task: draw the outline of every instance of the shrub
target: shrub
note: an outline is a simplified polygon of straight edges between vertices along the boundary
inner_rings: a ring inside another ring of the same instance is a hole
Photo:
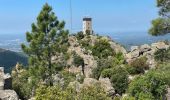
[[[149,69],[149,65],[147,63],[147,58],[146,57],[142,57],[140,58],[139,58],[132,62],[130,65],[132,68],[129,68],[129,73],[132,74],[138,74],[146,72],[144,71],[148,69]]]
[[[109,68],[111,69],[104,69],[101,74],[103,76],[101,77],[107,78],[105,77],[111,78],[111,77],[113,74],[113,69]]]
[[[121,95],[123,92],[124,94],[128,86],[128,74],[124,68],[122,67],[116,67],[112,69],[112,71],[111,82],[116,92],[117,93]]]
[[[138,77],[131,82],[129,86],[128,92],[138,100],[163,100],[161,99],[165,96],[166,92],[166,89],[167,87],[164,79],[165,75],[164,73],[160,73],[156,71],[152,71],[152,70],[148,72],[148,73],[143,76]],[[141,99],[142,98],[144,99]]]
[[[84,59],[75,53],[74,56],[73,64],[78,67],[81,66],[82,67],[82,71],[84,75],[84,67],[85,67],[84,63]]]
[[[12,76],[13,80],[12,81],[12,87],[17,93],[20,98],[20,99],[25,100],[29,99],[31,95],[33,88],[34,87],[36,87],[36,82],[37,84],[36,79],[35,77],[34,80],[32,80],[29,82],[28,83],[28,79],[33,79],[33,76],[32,78],[28,77],[30,76],[28,71],[27,71],[23,69],[19,69],[23,71],[18,73],[18,72],[13,73],[15,72],[13,70]]]
[[[104,69],[112,68],[114,65],[113,59],[98,59],[97,62],[97,67],[92,70],[92,77],[96,79],[100,79],[99,78],[101,74]]]
[[[111,98],[107,96],[106,92],[104,92],[104,89],[98,84],[97,84],[90,86],[86,86],[81,89],[80,92],[79,94],[78,92],[78,95],[77,98],[78,96],[77,100],[111,100]]]
[[[62,87],[66,88],[70,82],[72,82],[76,80],[76,75],[73,73],[71,73],[67,71],[61,71],[60,73],[62,77],[64,80],[64,86]]]
[[[156,61],[161,62],[159,63],[166,62],[170,62],[170,48],[166,49],[168,50],[164,49],[161,49],[156,52],[155,53],[154,55],[156,56],[154,57]]]
[[[102,39],[98,39],[100,40],[96,42],[92,49],[92,53],[93,55],[98,57],[99,58],[107,58],[108,56],[112,56],[116,53],[114,51],[111,47],[108,41],[109,40]]]
[[[36,91],[35,99],[38,100],[111,100],[111,98],[107,96],[103,89],[100,85],[97,84],[93,86],[85,86],[80,89],[80,92],[76,92],[74,88],[71,88],[63,89],[58,86],[40,86]]]
[[[79,32],[75,35],[78,40],[80,40],[84,38],[85,36],[81,30],[80,32]]]

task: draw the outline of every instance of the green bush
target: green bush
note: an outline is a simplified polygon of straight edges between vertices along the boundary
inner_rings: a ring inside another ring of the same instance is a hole
[[[145,73],[145,70],[149,69],[149,65],[147,63],[147,58],[146,57],[143,57],[139,58],[135,60],[131,63],[129,68],[128,69],[129,73],[132,74],[136,74]]]
[[[84,38],[85,36],[81,30],[80,32],[79,32],[75,35],[78,40],[80,40]]]
[[[156,52],[155,53],[154,55],[156,56],[154,57],[156,61],[160,62],[158,63],[166,62],[170,62],[170,48],[166,49],[168,50],[164,49],[161,49]]]
[[[166,94],[166,90],[167,86],[165,82],[165,75],[164,73],[160,73],[156,71],[149,71],[148,73],[143,76],[138,77],[131,82],[129,86],[128,92],[138,100],[162,100],[162,99],[165,95]]]
[[[62,77],[63,79],[64,77],[64,86],[62,87],[66,88],[70,82],[72,82],[76,80],[76,75],[73,73],[71,73],[67,71],[62,70],[64,71],[61,71],[60,73]]]
[[[111,78],[111,77],[113,74],[113,69],[111,68],[107,69],[104,69],[101,74],[103,76],[101,77],[107,78],[105,77]]]
[[[78,96],[77,100],[111,100],[111,98],[107,96],[106,92],[104,92],[104,90],[99,84],[95,84],[95,85],[83,87],[80,91],[80,93],[78,93],[78,94],[77,98]]]
[[[109,40],[102,39],[98,39],[100,40],[96,42],[92,49],[92,53],[93,55],[98,57],[99,58],[107,58],[108,56],[112,56],[116,53],[114,51],[111,47],[108,41]]]
[[[124,94],[128,86],[128,74],[126,70],[122,67],[116,67],[112,69],[112,71],[111,82],[116,92],[117,93],[121,95],[123,92]]]
[[[92,70],[92,77],[96,79],[100,79],[99,78],[101,74],[104,69],[112,68],[114,65],[113,59],[98,59],[97,62],[97,67]]]
[[[16,70],[13,70],[12,75],[12,80],[13,78],[12,83],[12,87],[16,92],[20,98],[20,99],[25,100],[29,99],[31,96],[32,90],[37,87],[38,79],[35,77],[30,77],[30,73],[26,70],[24,69],[20,69],[20,72],[16,72]]]
[[[100,85],[97,84],[93,86],[85,86],[80,89],[80,92],[76,92],[74,88],[71,88],[63,89],[58,86],[40,86],[36,91],[35,99],[38,100],[111,100],[111,98],[107,96],[103,89]]]
[[[84,64],[84,59],[78,55],[76,54],[74,54],[73,57],[74,57],[73,64],[78,67],[81,66],[85,65]]]

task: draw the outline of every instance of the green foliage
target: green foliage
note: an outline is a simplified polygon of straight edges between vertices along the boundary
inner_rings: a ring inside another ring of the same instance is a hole
[[[64,86],[62,87],[66,88],[70,82],[72,82],[76,80],[76,75],[73,73],[71,73],[67,71],[61,71],[60,73],[62,78],[64,78]]]
[[[168,33],[170,33],[170,26],[169,28],[170,19],[158,18],[152,21],[152,23],[153,26],[149,31],[150,34],[156,36],[160,35],[164,35]]]
[[[142,57],[140,58],[139,58],[133,61],[130,65],[130,66],[127,67],[128,72],[131,74],[138,74],[146,72],[144,71],[148,69],[149,69],[149,65],[147,63],[147,58],[146,57]]]
[[[124,94],[128,86],[128,74],[125,69],[126,68],[120,67],[112,67],[114,68],[104,69],[102,72],[102,77],[106,78],[106,77],[110,78],[111,82],[113,86],[116,91],[116,93],[120,94],[120,96],[123,92]]]
[[[159,13],[160,17],[152,21],[152,27],[149,31],[150,34],[155,36],[162,35],[169,33],[170,33],[170,17],[169,12],[170,14],[170,5],[169,0],[157,0],[157,6],[159,9]]]
[[[80,32],[79,32],[75,35],[78,40],[80,40],[84,38],[85,36],[81,30]]]
[[[100,79],[99,78],[103,70],[106,69],[110,68],[114,66],[114,62],[112,58],[108,59],[98,59],[97,63],[97,67],[92,70],[92,77],[96,79]]]
[[[108,97],[104,91],[99,85],[94,85],[96,86],[89,86],[85,87],[85,85],[81,90],[80,88],[80,92],[76,92],[74,88],[68,88],[64,90],[57,86],[48,87],[46,86],[40,86],[36,91],[36,100],[110,100],[112,99]]]
[[[93,55],[98,57],[99,58],[107,58],[109,56],[113,56],[115,53],[113,49],[111,47],[108,41],[109,40],[103,39],[99,39],[99,42],[98,40],[92,48],[92,53]]]
[[[88,42],[91,41],[90,38],[85,38],[87,39],[79,40],[79,42],[84,49],[85,47],[85,50],[91,50],[92,49],[92,45]]]
[[[78,95],[78,99],[81,100],[110,100],[112,99],[108,97],[104,91],[104,90],[100,85],[96,84],[97,85],[91,86],[83,87]]]
[[[113,60],[115,64],[116,65],[120,65],[124,63],[125,61],[124,55],[120,52],[118,54],[117,52],[114,56]]]
[[[80,66],[84,66],[84,59],[75,53],[73,56],[74,60],[73,59],[73,64],[78,67]]]
[[[81,84],[83,84],[85,76],[80,74],[79,75],[79,79],[76,80]]]
[[[84,70],[85,64],[84,63],[84,59],[75,53],[74,52],[73,58],[74,56],[73,64],[78,67],[81,66],[82,67],[82,71],[84,75]]]
[[[165,49],[161,49],[155,52],[154,57],[155,55],[154,59],[155,57],[155,60],[161,63],[166,62],[170,62],[170,48],[166,49],[168,50]]]
[[[58,86],[54,86],[50,87],[46,86],[40,86],[36,91],[36,97],[35,95],[36,100],[74,100],[73,91],[68,89],[68,90],[65,91],[63,90]]]
[[[107,69],[104,69],[101,74],[102,77],[106,77],[111,78],[113,74],[113,69],[111,68]]]
[[[36,87],[36,82],[30,81],[29,83],[29,76],[30,76],[28,72],[29,71],[27,71],[21,67],[24,67],[21,65],[19,65],[20,69],[19,67],[19,72],[16,72],[18,71],[14,69],[12,73],[12,79],[13,77],[12,83],[12,87],[17,93],[22,100],[28,100],[26,99],[30,98],[33,88]]]
[[[160,73],[155,71],[151,71],[146,74],[146,75],[138,77],[131,82],[129,86],[128,92],[137,99],[140,100],[162,100],[163,96],[165,96],[166,92],[167,85],[166,85],[164,77],[165,77],[165,74],[164,73]]]
[[[48,77],[50,82],[49,83],[51,86],[52,84],[52,74],[54,71],[54,67],[58,65],[54,64],[56,63],[52,63],[52,57],[57,56],[57,53],[64,53],[67,51],[68,43],[67,44],[68,36],[68,31],[64,30],[65,23],[64,21],[60,22],[55,15],[56,14],[52,11],[52,7],[51,7],[46,3],[43,7],[39,14],[37,18],[37,22],[32,24],[32,30],[31,32],[27,32],[26,35],[27,41],[29,45],[28,46],[23,44],[22,43],[22,48],[25,53],[29,56],[29,66],[35,67],[40,66],[44,69],[46,69],[46,71],[41,72],[40,76],[45,76],[46,78]]]
[[[122,67],[114,67],[112,70],[111,82],[116,92],[117,93],[121,95],[123,92],[124,94],[128,86],[128,74],[126,70]]]

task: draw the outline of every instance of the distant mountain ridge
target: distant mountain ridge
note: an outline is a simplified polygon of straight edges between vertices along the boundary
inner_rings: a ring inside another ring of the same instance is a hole
[[[12,69],[16,64],[18,62],[24,64],[22,65],[27,65],[27,60],[28,60],[27,56],[23,53],[16,52],[8,50],[7,50],[0,48],[0,67],[4,67],[5,68],[5,72],[10,73]]]

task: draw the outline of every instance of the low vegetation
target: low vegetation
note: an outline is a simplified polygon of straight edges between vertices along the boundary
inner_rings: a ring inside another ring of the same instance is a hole
[[[72,87],[69,83],[74,82],[83,83],[85,76],[80,73],[69,73],[69,67],[66,62],[72,57],[72,65],[77,67],[82,66],[82,72],[84,73],[85,64],[84,59],[81,54],[80,56],[74,52],[68,55],[69,46],[68,42],[69,36],[68,31],[64,29],[65,23],[58,20],[51,8],[48,4],[45,4],[42,10],[37,18],[37,23],[32,24],[32,31],[27,33],[27,40],[29,44],[27,45],[22,44],[23,51],[27,54],[29,58],[28,67],[25,68],[23,65],[20,65],[12,71],[13,84],[13,88],[17,93],[21,99],[26,100],[30,99],[31,97],[35,97],[36,100],[114,100],[134,100],[162,100],[167,92],[167,87],[170,86],[170,65],[169,61],[170,53],[170,49],[164,50],[158,50],[155,54],[155,60],[163,63],[158,63],[156,69],[149,69],[149,65],[147,63],[147,57],[142,57],[135,60],[129,64],[126,63],[123,53],[116,53],[110,44],[108,39],[105,39],[100,36],[89,34],[84,35],[81,31],[73,36],[77,37],[77,41],[82,47],[88,51],[87,55],[93,56],[97,62],[97,66],[93,69],[91,77],[97,79],[96,81],[102,78],[108,78],[110,81],[112,86],[115,90],[115,94],[109,96],[101,85],[97,84],[89,86],[85,86],[81,84],[82,88],[78,85]],[[92,43],[92,36],[96,36],[96,41]],[[136,77],[132,80],[130,80],[129,76],[133,76]],[[128,95],[123,98],[122,95],[124,94]],[[56,79],[53,78],[56,74]],[[146,70],[148,71],[146,74]]]

